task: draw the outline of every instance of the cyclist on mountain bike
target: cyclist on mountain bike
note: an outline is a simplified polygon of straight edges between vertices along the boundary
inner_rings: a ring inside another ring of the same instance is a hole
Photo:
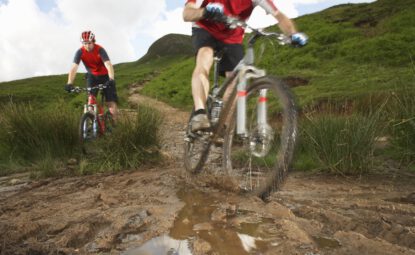
[[[117,111],[117,103],[118,99],[116,89],[114,77],[114,69],[108,55],[103,47],[95,43],[95,35],[90,31],[83,31],[80,39],[83,46],[76,51],[72,66],[68,75],[68,82],[65,86],[65,90],[69,92],[74,88],[73,84],[81,59],[88,73],[87,78],[87,87],[93,87],[100,84],[104,84],[106,87],[103,91],[106,103],[114,119],[115,119]],[[90,93],[95,93],[95,97],[98,92],[94,90]]]
[[[289,35],[293,43],[299,46],[303,46],[307,43],[308,39],[306,35],[302,33],[298,33],[293,22],[274,6],[271,0],[241,0],[237,1],[229,0],[187,0],[183,13],[183,19],[187,22],[193,22],[192,31],[192,37],[193,45],[196,51],[196,64],[192,76],[192,92],[194,103],[195,114],[191,121],[192,132],[209,129],[210,123],[206,113],[205,106],[209,89],[209,72],[213,63],[214,51],[222,51],[223,53],[219,68],[220,74],[228,76],[243,57],[244,53],[242,43],[244,35],[244,29],[240,27],[233,29],[228,28],[225,24],[218,22],[224,15],[235,17],[242,20],[247,20],[256,6],[262,7],[267,13],[272,15],[277,19],[280,29],[287,35]]]

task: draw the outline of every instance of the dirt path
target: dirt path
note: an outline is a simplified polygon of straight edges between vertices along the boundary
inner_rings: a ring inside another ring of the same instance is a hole
[[[302,254],[306,255],[329,254],[415,254],[415,177],[395,175],[388,173],[357,179],[336,178],[332,176],[291,173],[282,191],[273,194],[268,204],[254,197],[242,196],[215,189],[205,182],[203,174],[199,179],[191,179],[185,174],[180,160],[183,143],[183,132],[188,113],[179,111],[155,100],[132,94],[131,100],[145,102],[165,113],[166,118],[163,139],[163,153],[168,160],[165,166],[122,173],[32,181],[21,175],[4,178],[0,178],[0,254],[202,254]]]

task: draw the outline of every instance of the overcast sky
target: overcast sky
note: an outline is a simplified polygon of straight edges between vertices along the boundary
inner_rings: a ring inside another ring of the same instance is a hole
[[[80,33],[85,30],[91,30],[96,34],[97,43],[102,45],[107,51],[113,64],[134,61],[144,55],[151,43],[167,33],[175,33],[190,34],[190,24],[182,21],[182,10],[185,0],[45,0],[0,0],[0,82],[36,76],[67,73],[71,65],[76,50],[81,46],[79,41]],[[276,6],[291,18],[318,11],[331,6],[343,3],[373,2],[375,0],[274,0]],[[275,22],[272,17],[265,15],[261,8],[256,8],[249,22],[252,26],[261,27],[270,25]]]

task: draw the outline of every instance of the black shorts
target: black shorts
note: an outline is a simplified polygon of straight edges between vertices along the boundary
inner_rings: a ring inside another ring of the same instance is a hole
[[[224,76],[226,72],[232,71],[238,64],[244,55],[244,50],[242,44],[227,44],[220,41],[213,37],[210,33],[205,30],[201,28],[192,28],[192,41],[195,52],[197,55],[198,50],[203,47],[209,47],[213,48],[216,52],[220,52],[223,54],[221,60],[219,64],[219,73]]]
[[[87,74],[87,85],[88,87],[92,87],[96,86],[100,84],[104,84],[109,80],[109,76],[107,75],[102,75],[96,76],[91,74]],[[106,102],[118,102],[118,98],[116,90],[115,83],[114,82],[114,86],[108,87],[103,90],[103,94]],[[96,96],[97,96],[98,90],[93,90],[92,93]]]

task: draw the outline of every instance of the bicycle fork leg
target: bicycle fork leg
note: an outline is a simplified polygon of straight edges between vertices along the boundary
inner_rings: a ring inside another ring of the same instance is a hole
[[[237,86],[237,133],[238,135],[246,137],[247,136],[246,123],[246,101],[247,93],[246,86],[247,80],[245,79],[241,79]]]
[[[268,126],[267,119],[267,89],[261,89],[260,91],[260,95],[258,99],[257,110],[257,121],[258,127],[263,127]]]

